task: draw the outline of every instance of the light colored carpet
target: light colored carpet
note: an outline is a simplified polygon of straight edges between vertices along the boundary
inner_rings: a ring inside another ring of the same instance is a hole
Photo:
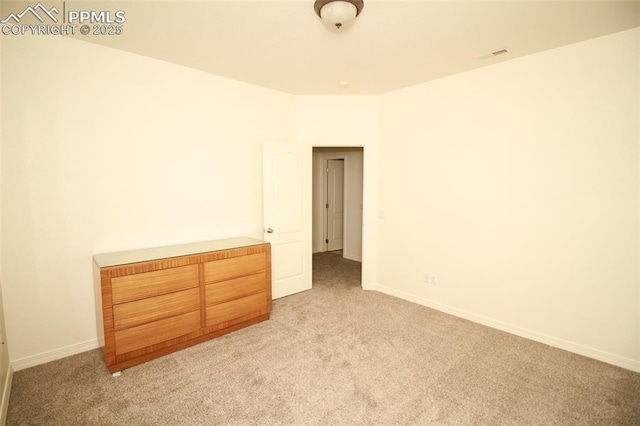
[[[118,378],[112,378],[104,365],[99,349],[15,373],[8,414],[8,425],[263,425],[445,424],[526,425],[640,425],[640,374],[536,343],[379,293],[360,290],[360,264],[329,253],[314,254],[314,290],[274,301],[271,320],[127,370]]]

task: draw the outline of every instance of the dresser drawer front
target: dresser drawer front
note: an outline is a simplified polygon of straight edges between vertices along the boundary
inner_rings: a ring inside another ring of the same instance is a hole
[[[118,304],[178,291],[199,286],[199,272],[198,265],[188,265],[185,266],[131,275],[116,277],[111,279],[113,303]]]
[[[200,309],[200,291],[198,287],[190,289],[126,303],[114,305],[114,326],[115,330],[120,330],[172,317]]]
[[[206,285],[206,289],[205,298],[207,306],[220,303],[239,298],[262,291],[266,290],[266,273],[262,273],[220,282],[213,283]]]
[[[188,313],[123,330],[115,332],[115,347],[116,355],[122,354],[173,339],[190,333],[199,330],[201,326],[199,310]]]
[[[205,283],[209,283],[227,280],[243,276],[250,275],[266,271],[267,265],[267,258],[265,252],[219,260],[204,263]]]
[[[231,301],[206,307],[206,320],[207,326],[212,326],[245,316],[253,314],[262,314],[267,313],[266,291],[263,291],[259,293]]]

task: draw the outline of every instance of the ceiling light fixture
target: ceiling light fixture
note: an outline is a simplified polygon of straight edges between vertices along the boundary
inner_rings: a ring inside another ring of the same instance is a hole
[[[342,32],[348,28],[355,20],[362,10],[364,6],[363,0],[315,0],[314,7],[316,13],[322,20],[326,26],[334,30],[339,30]]]

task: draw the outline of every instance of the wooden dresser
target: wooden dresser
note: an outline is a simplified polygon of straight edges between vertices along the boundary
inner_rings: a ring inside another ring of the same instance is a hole
[[[272,305],[270,244],[248,238],[230,239],[115,253],[94,255],[95,275],[101,290],[105,362],[112,373],[231,332],[256,323],[269,319]]]

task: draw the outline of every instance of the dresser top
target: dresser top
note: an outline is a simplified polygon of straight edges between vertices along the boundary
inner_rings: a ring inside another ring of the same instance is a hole
[[[116,266],[135,263],[191,255],[196,254],[242,247],[264,244],[264,241],[245,237],[206,241],[176,245],[118,252],[101,254],[97,254],[93,256],[94,263],[100,268]]]

